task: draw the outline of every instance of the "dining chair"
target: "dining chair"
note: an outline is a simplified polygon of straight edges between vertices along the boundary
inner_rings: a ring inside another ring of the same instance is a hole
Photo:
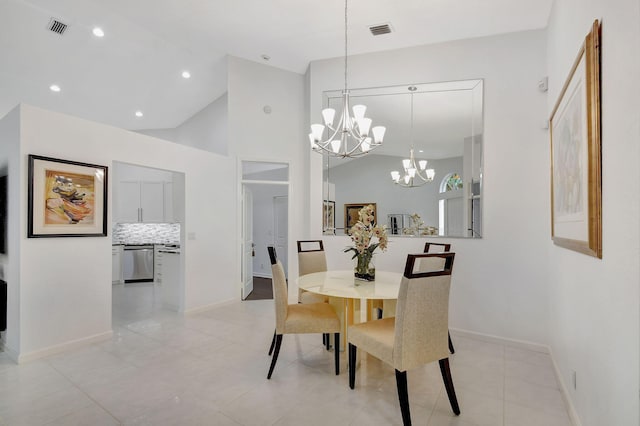
[[[327,271],[326,257],[322,240],[299,240],[297,243],[299,276],[317,272],[323,272]],[[328,298],[324,296],[299,289],[299,297],[298,299],[300,303],[309,303],[328,302]]]
[[[438,243],[426,242],[424,248],[424,253],[438,253],[449,252],[451,248],[451,244],[447,243]],[[420,264],[421,271],[424,271],[440,269],[443,262],[436,258],[434,263],[433,261],[428,266],[426,261],[425,264]],[[455,349],[452,342],[449,331],[448,336],[448,344],[450,353],[453,354],[455,353]],[[429,259],[423,259],[423,261],[428,260]]]
[[[273,351],[272,359],[267,378],[270,379],[276,364],[284,334],[329,333],[334,333],[335,341],[334,349],[335,353],[335,374],[339,375],[340,339],[340,320],[333,307],[327,303],[288,304],[288,290],[284,270],[281,263],[277,258],[274,247],[268,247],[272,270],[272,278],[276,315],[275,345]]]
[[[327,271],[326,257],[322,240],[297,240],[299,276],[317,272],[323,272]],[[322,302],[329,303],[329,297],[298,289],[298,299],[299,303],[318,303]],[[330,343],[329,334],[323,335],[323,344],[328,351],[330,348]]]
[[[452,410],[458,416],[460,412],[449,365],[449,353],[447,345],[449,296],[451,276],[455,253],[428,253],[408,255],[398,297],[395,317],[381,319],[353,325],[348,328],[349,387],[353,390],[355,386],[356,358],[358,348],[392,366],[395,370],[398,395],[404,426],[411,425],[407,380],[407,370],[435,361],[439,362],[441,373]],[[416,267],[416,260],[438,257],[444,260],[444,266],[440,271],[420,272]]]

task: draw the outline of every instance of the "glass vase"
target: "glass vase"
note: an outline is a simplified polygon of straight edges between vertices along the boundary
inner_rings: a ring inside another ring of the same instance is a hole
[[[356,280],[367,281],[375,281],[375,266],[373,260],[373,254],[365,252],[356,256],[356,263],[354,267],[354,275]]]

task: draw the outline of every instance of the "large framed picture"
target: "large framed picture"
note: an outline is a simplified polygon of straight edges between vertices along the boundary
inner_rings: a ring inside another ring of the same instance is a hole
[[[585,39],[557,101],[550,119],[551,151],[551,197],[552,237],[554,244],[602,259],[602,204],[600,116],[600,26],[597,19]]]
[[[107,193],[108,167],[34,155],[29,155],[28,180],[28,238],[49,237],[83,237],[107,235]]]
[[[344,221],[345,229],[345,234],[348,234],[350,229],[359,219],[359,212],[364,206],[372,205],[374,209],[374,223],[377,223],[377,207],[376,203],[360,203],[356,204],[345,204],[344,211],[345,217]]]
[[[323,205],[323,235],[335,235],[335,201],[324,200]]]

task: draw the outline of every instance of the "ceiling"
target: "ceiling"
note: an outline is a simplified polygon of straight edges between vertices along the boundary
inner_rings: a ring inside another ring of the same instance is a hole
[[[335,0],[309,2],[295,0],[0,0],[0,16],[5,17],[0,33],[0,117],[22,102],[129,129],[171,128],[179,125],[226,91],[226,55],[233,55],[303,74],[310,61],[342,56],[344,52],[344,2]],[[357,54],[545,27],[553,0],[402,0],[349,0],[349,54]],[[373,37],[368,27],[388,22],[394,31],[390,34]],[[63,36],[53,33],[47,27],[52,17],[69,25]],[[104,30],[105,37],[94,37],[91,30],[97,26]],[[190,80],[180,77],[183,70],[191,72]],[[54,94],[49,88],[54,83],[62,90]],[[145,114],[141,117],[133,115],[138,110]]]

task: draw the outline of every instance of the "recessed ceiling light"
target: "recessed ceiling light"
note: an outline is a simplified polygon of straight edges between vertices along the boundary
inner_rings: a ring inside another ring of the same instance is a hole
[[[181,75],[182,75],[183,78],[188,79],[192,76],[191,75],[189,71],[185,70],[186,71],[183,71]]]
[[[60,92],[61,90],[60,86],[56,85],[57,84],[53,84],[49,87],[51,91],[56,92]]]
[[[94,35],[94,36],[98,37],[102,37],[105,35],[104,31],[100,28],[99,27],[95,27],[92,31]]]
[[[142,117],[143,115],[142,111],[136,111],[135,114],[136,117]]]
[[[419,153],[423,153],[425,151],[423,150],[419,150]]]

